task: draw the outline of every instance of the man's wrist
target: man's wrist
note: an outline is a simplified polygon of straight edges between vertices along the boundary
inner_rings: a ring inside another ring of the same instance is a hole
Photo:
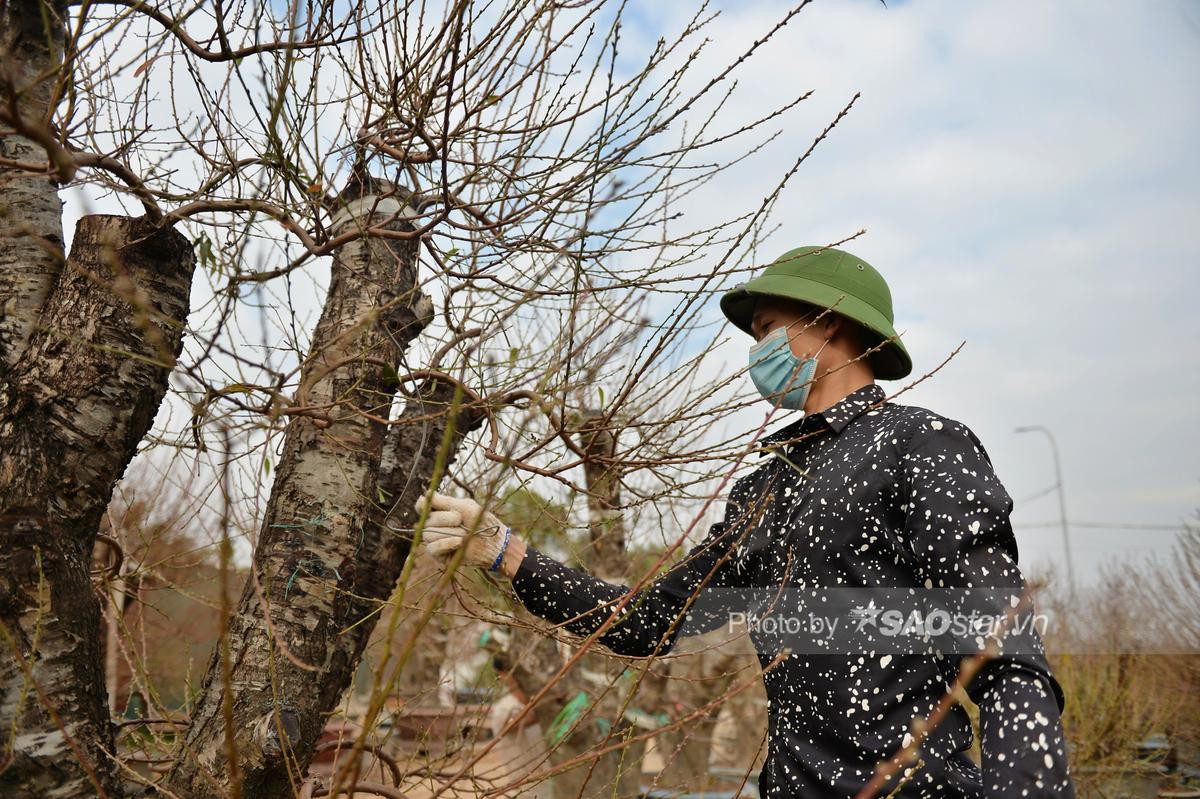
[[[511,580],[515,576],[526,553],[526,544],[514,531],[511,535],[508,545],[504,552],[503,559],[498,571]]]

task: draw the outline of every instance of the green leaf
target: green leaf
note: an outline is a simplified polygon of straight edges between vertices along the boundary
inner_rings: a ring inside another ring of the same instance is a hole
[[[211,273],[215,274],[216,260],[213,251],[212,242],[206,233],[201,233],[197,243],[197,257],[200,262],[201,266]]]

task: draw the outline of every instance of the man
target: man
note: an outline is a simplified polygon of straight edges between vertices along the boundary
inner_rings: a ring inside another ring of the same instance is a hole
[[[505,573],[529,610],[584,636],[611,622],[598,640],[618,655],[645,656],[668,651],[679,634],[703,633],[724,623],[737,598],[769,593],[798,608],[833,607],[848,594],[860,599],[849,615],[859,623],[839,648],[815,638],[785,641],[759,625],[751,630],[768,694],[769,751],[758,783],[765,797],[853,797],[871,780],[876,768],[912,740],[913,722],[928,719],[964,665],[992,638],[1003,639],[1004,623],[980,633],[981,619],[1013,621],[1010,610],[1025,591],[1009,517],[1012,505],[981,444],[965,425],[925,409],[888,402],[875,379],[900,379],[911,373],[911,360],[893,327],[891,293],[872,266],[845,251],[804,246],[787,252],[754,279],[722,296],[721,309],[734,324],[757,340],[750,350],[750,377],[764,397],[778,407],[803,410],[803,416],[757,442],[767,462],[734,483],[723,519],[676,565],[636,594],[559,563],[522,541],[494,515],[470,500],[433,495],[423,539],[428,550],[444,557],[466,543],[465,562]],[[966,711],[957,704],[922,740],[918,758],[876,794],[921,797],[1073,797],[1060,718],[1063,698],[1034,629],[984,663],[966,690],[980,709],[982,767],[967,758],[974,734]],[[931,638],[883,632],[876,597],[884,603],[909,599],[922,605],[921,621],[970,611],[965,635]]]

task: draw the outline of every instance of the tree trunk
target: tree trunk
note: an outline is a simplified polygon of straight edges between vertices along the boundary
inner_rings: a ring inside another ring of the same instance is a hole
[[[284,439],[284,450],[255,551],[252,573],[227,629],[231,662],[223,664],[220,650],[214,653],[179,754],[165,784],[182,797],[231,795],[270,799],[289,795],[303,778],[318,734],[351,681],[377,616],[371,615],[390,595],[408,546],[384,526],[378,496],[406,497],[398,504],[401,518],[426,484],[441,439],[436,423],[404,424],[434,400],[413,402],[393,429],[363,414],[388,417],[395,387],[390,367],[427,322],[433,306],[416,288],[416,241],[363,236],[337,251],[325,307],[313,338],[312,353],[302,368],[298,401],[320,409],[321,417],[293,416]],[[392,186],[369,180],[342,193],[348,205],[333,229],[334,236],[368,222],[397,230],[412,229],[411,212]]]
[[[46,175],[0,165],[0,375],[15,363],[25,347],[37,319],[62,268],[64,258],[60,200],[55,183]],[[0,110],[0,157],[28,164],[42,164],[48,161],[45,148],[15,131],[9,108],[15,109],[22,123],[48,129],[55,82],[59,76],[64,30],[61,4],[36,0],[6,0],[0,4]]]
[[[606,424],[602,414],[596,411],[590,411],[585,414],[578,435],[580,447],[589,456],[584,465],[588,493],[590,550],[586,561],[595,574],[603,579],[611,579],[624,574],[628,567],[625,549],[625,530],[620,508],[620,474],[614,463],[618,434],[611,426],[614,422],[610,419]]]
[[[190,242],[174,230],[156,230],[143,220],[112,216],[87,216],[79,221],[68,266],[62,271],[24,351],[0,381],[0,599],[5,640],[0,655],[0,722],[12,759],[0,776],[5,796],[52,797],[113,795],[115,766],[102,750],[112,751],[113,736],[106,699],[98,600],[88,577],[95,534],[114,487],[154,419],[181,345],[194,262]]]
[[[386,540],[378,566],[382,578],[394,586],[409,555],[409,539],[387,530],[387,526],[410,529],[417,519],[413,506],[434,478],[441,443],[452,418],[450,411],[454,401],[454,389],[445,382],[423,385],[417,396],[408,401],[398,421],[389,431],[379,478],[380,495],[386,498],[386,504],[373,509],[368,530]],[[420,633],[420,645],[412,649],[395,685],[395,694],[413,706],[436,706],[439,669],[445,659],[448,635],[435,615]],[[428,591],[420,596],[407,595],[404,602],[411,607],[392,606],[389,613],[380,614],[387,628],[392,628],[392,614],[402,615],[382,649],[390,656],[398,655],[415,632],[420,618],[433,603],[446,612],[458,604],[454,598]],[[467,433],[477,428],[484,418],[479,408],[459,408],[453,419],[454,424],[442,471],[454,461],[459,445]],[[407,581],[407,585],[426,585],[442,571],[431,555],[415,560]],[[362,625],[368,635],[377,624],[374,617]]]

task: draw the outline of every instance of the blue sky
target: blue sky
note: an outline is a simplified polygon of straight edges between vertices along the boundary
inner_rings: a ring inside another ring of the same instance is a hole
[[[734,75],[739,86],[713,133],[727,131],[811,88],[813,97],[771,124],[783,134],[761,152],[677,203],[680,229],[694,229],[757,206],[786,169],[857,91],[862,93],[852,112],[796,174],[774,210],[775,231],[762,249],[763,262],[797,245],[834,242],[865,228],[847,248],[871,262],[892,284],[897,322],[920,375],[933,368],[964,340],[963,350],[940,374],[899,398],[963,421],[980,436],[1017,505],[1014,515],[1024,565],[1062,562],[1059,530],[1029,525],[1058,519],[1053,495],[1025,501],[1053,482],[1052,462],[1044,439],[1012,432],[1019,425],[1042,424],[1054,431],[1062,454],[1069,515],[1078,522],[1176,526],[1200,508],[1200,428],[1193,411],[1200,391],[1200,325],[1195,307],[1200,288],[1200,107],[1200,0],[1014,0],[888,0],[815,0]],[[768,31],[791,7],[779,2],[746,0],[711,5],[721,13],[704,33],[711,41],[696,64],[693,82],[704,81]],[[1086,579],[1101,565],[1168,549],[1170,530],[1078,527],[1072,531],[1078,570]],[[636,0],[627,6],[621,41],[621,61],[641,66],[658,38],[680,30],[696,12],[696,3]],[[705,309],[708,328],[723,339],[706,368],[714,375],[744,366],[747,337],[723,323],[714,297]],[[727,431],[736,435],[758,427],[766,404],[723,419]],[[736,140],[704,160],[740,155],[743,143]],[[68,192],[68,232],[84,203]],[[320,292],[314,289],[298,299],[315,314]],[[92,210],[108,209],[112,201],[93,201]]]
[[[774,215],[782,227],[766,243],[764,261],[800,244],[832,242],[865,227],[866,234],[846,247],[878,267],[892,285],[898,325],[922,375],[965,340],[964,349],[939,375],[899,398],[966,422],[980,436],[1017,505],[1014,515],[1024,565],[1062,562],[1058,528],[1028,526],[1058,518],[1054,495],[1022,501],[1054,482],[1049,448],[1043,437],[1014,434],[1017,425],[1043,424],[1054,432],[1062,455],[1068,515],[1080,523],[1177,525],[1200,508],[1200,426],[1193,411],[1200,388],[1200,330],[1195,305],[1200,283],[1200,103],[1194,80],[1200,73],[1200,2],[965,2],[929,0],[882,4],[864,0],[817,0],[740,72],[737,101],[747,116],[811,87],[815,95],[784,119],[784,136],[752,161],[724,175],[684,204],[690,222],[715,216],[714,207],[750,207],[857,91],[863,94],[851,113],[792,180]],[[1077,527],[1072,531],[1078,571],[1087,579],[1102,564],[1169,548],[1170,530]],[[705,62],[713,69],[767,30],[789,7],[775,2],[728,2],[707,34],[716,46]],[[634,17],[647,44],[694,13],[690,3],[663,3]],[[742,365],[748,340],[729,327],[714,370]],[[762,409],[726,420],[732,431],[755,427]],[[709,317],[721,320],[713,301]]]

